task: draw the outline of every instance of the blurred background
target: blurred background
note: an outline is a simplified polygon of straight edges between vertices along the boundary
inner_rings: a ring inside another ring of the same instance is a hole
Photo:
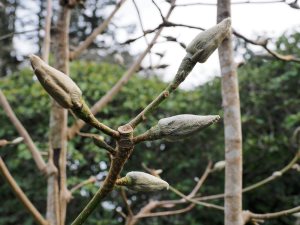
[[[287,165],[297,152],[297,146],[292,139],[294,130],[300,126],[300,64],[295,62],[284,62],[272,57],[260,46],[252,46],[243,39],[234,38],[235,62],[241,65],[238,70],[242,118],[244,163],[244,188],[265,178]],[[29,65],[27,56],[32,53],[40,55],[44,36],[44,24],[46,12],[46,1],[38,0],[0,0],[0,87],[8,99],[18,117],[29,132],[34,142],[47,154],[50,98],[37,82]],[[78,60],[71,62],[70,75],[80,88],[87,102],[92,105],[112,87],[146,47],[153,33],[125,45],[128,40],[141,36],[144,31],[156,28],[162,21],[159,11],[151,0],[129,0],[122,7],[103,34],[99,35],[90,47],[81,56]],[[185,53],[184,48],[200,30],[177,26],[165,28],[161,36],[151,51],[143,61],[141,68],[109,105],[96,115],[106,124],[115,128],[134,117],[138,113],[166,86],[166,82],[172,79]],[[184,193],[188,194],[204,171],[209,161],[215,163],[224,159],[223,121],[183,141],[174,143],[164,141],[146,142],[137,146],[123,173],[135,170],[143,171],[142,162],[151,168],[164,170],[160,176]],[[300,56],[300,11],[296,1],[266,1],[262,4],[258,1],[232,1],[232,25],[235,30],[253,40],[268,39],[270,48],[279,53],[286,55]],[[207,63],[197,66],[178,91],[138,128],[136,133],[144,132],[162,118],[179,114],[196,114],[201,115],[218,114],[222,116],[221,84],[219,74],[218,54],[214,53]],[[77,136],[68,143],[68,186],[72,187],[94,175],[98,182],[83,187],[74,193],[74,198],[68,208],[68,223],[72,221],[95,192],[106,175],[109,163],[106,152],[99,150],[90,139]],[[271,183],[244,194],[244,208],[259,213],[280,211],[300,204],[300,194],[299,169],[295,167]],[[16,180],[40,211],[44,213],[46,204],[46,179],[38,174],[26,145],[22,144],[1,148],[0,153]],[[72,12],[70,31],[70,49],[74,48],[90,34],[97,26],[103,22],[114,8],[116,1],[106,0],[86,0],[83,6],[75,8]],[[171,22],[207,29],[216,23],[216,12],[215,1],[197,1],[177,0],[178,5],[170,19]],[[163,217],[143,218],[139,224],[189,224],[194,225],[223,224],[223,214],[197,205],[187,213]],[[33,220],[27,213],[3,180],[0,178],[0,225],[17,224],[27,225],[33,224]],[[88,220],[87,224],[121,224],[125,221],[120,212],[126,211],[123,203],[116,193],[112,193]],[[176,195],[167,191],[152,194],[128,193],[129,202],[134,212],[137,212],[151,200],[179,199]],[[224,171],[211,173],[198,194],[202,196],[223,193],[224,187]],[[0,139],[13,139],[19,135],[1,108],[0,108]],[[268,221],[264,224],[300,224],[295,215]],[[169,6],[168,1],[156,0],[164,16]],[[54,1],[53,24],[57,19],[58,1]],[[84,132],[96,133],[95,128],[83,127]],[[142,30],[138,15],[137,8],[140,14],[143,26]],[[214,200],[213,203],[223,204],[222,200]],[[75,121],[70,115],[69,126]],[[113,141],[106,137],[108,143]],[[50,65],[53,60],[50,54]],[[52,35],[56,34],[53,28]]]

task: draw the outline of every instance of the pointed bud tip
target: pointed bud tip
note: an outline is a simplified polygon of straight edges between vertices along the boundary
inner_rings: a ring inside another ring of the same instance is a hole
[[[32,54],[30,54],[29,57],[30,62],[32,67],[33,67],[33,69],[37,68],[40,63],[43,62],[41,58],[36,55]]]

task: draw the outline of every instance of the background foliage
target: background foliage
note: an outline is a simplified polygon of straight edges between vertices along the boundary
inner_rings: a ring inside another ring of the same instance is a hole
[[[255,58],[249,49],[245,55],[247,62],[239,71],[239,79],[243,129],[244,167],[244,187],[254,183],[268,176],[288,163],[297,149],[291,142],[291,137],[295,128],[300,125],[300,81],[299,77],[300,65]],[[215,162],[223,159],[223,128],[221,122],[190,138],[176,143],[161,141],[141,144],[137,146],[123,173],[133,170],[143,170],[141,165],[144,161],[150,168],[163,169],[162,177],[181,191],[187,194],[195,184],[195,178],[200,177],[210,159]],[[17,115],[30,133],[33,139],[42,151],[47,150],[50,99],[33,76],[31,69],[25,69],[1,79],[0,85],[14,109]],[[190,91],[178,91],[138,128],[137,133],[141,133],[153,125],[159,119],[169,116],[186,113],[203,115],[208,114],[222,114],[222,103],[220,93],[220,79],[216,78],[209,83]],[[158,77],[144,78],[136,75],[115,99],[96,116],[105,123],[115,128],[129,120],[151,101],[166,85]],[[271,212],[289,208],[300,204],[299,192],[300,188],[299,172],[293,170],[274,182],[244,195],[244,208],[257,212]],[[24,144],[2,148],[0,153],[19,184],[41,212],[45,212],[46,202],[46,181],[37,171],[29,153]],[[93,145],[90,139],[76,137],[69,144],[68,166],[69,188],[94,174],[100,182],[106,174],[108,158],[105,152]],[[90,61],[72,62],[71,69],[72,77],[81,88],[87,101],[91,105],[101,97],[114,84],[124,71],[119,67],[109,64],[101,64]],[[199,206],[188,213],[175,216],[143,219],[140,224],[189,224],[193,225],[216,224],[223,224],[223,215],[211,209],[204,209]],[[0,225],[19,224],[33,224],[33,221],[1,178],[0,180]],[[123,220],[116,211],[125,206],[113,191],[111,198],[107,199],[89,219],[88,224],[119,224]],[[97,189],[97,185],[89,185],[74,194],[74,198],[68,208],[68,222],[75,217]],[[177,199],[174,194],[165,191],[152,194],[128,193],[135,213],[151,199]],[[287,36],[282,36],[276,45],[279,51],[300,55],[300,51],[296,46],[300,44],[300,36],[298,32]],[[223,192],[223,172],[211,174],[201,191],[201,196]],[[0,138],[13,139],[18,135],[2,110],[0,110]],[[266,224],[293,224],[294,217],[286,217],[273,221],[267,221]],[[96,130],[85,127],[83,131],[96,133]],[[74,121],[71,115],[69,125]],[[214,203],[223,203],[220,199]]]

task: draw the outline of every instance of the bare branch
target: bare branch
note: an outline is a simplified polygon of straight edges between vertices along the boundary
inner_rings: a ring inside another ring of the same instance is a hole
[[[154,45],[159,37],[163,29],[163,27],[159,29],[155,35],[152,40],[144,51],[138,58],[132,66],[127,70],[116,84],[98,101],[95,103],[91,109],[91,113],[95,114],[100,111],[103,107],[107,105],[122,88],[134,74],[139,68],[141,63],[145,57]],[[82,120],[77,120],[73,125],[72,127],[68,129],[68,138],[70,139],[74,137],[75,135],[85,124]],[[170,16],[174,8],[175,7],[171,6],[166,16],[167,20]]]
[[[237,37],[243,39],[244,41],[254,45],[260,46],[263,48],[271,55],[275,58],[279,60],[290,62],[295,62],[299,63],[300,62],[300,58],[298,58],[292,55],[284,55],[280,54],[275,51],[271,50],[267,45],[268,44],[267,40],[263,42],[260,42],[252,40],[237,32],[238,31],[233,30],[233,34]],[[148,34],[155,32],[158,29],[162,27],[183,27],[195,29],[204,31],[205,29],[201,27],[184,24],[175,23],[167,21],[165,21],[159,25],[155,28],[144,32],[144,35],[133,38],[126,41],[121,44],[129,44],[143,37]],[[173,41],[175,40],[171,40],[169,41]]]
[[[216,210],[224,211],[224,207],[213,204],[203,202],[195,200],[196,199],[192,199],[182,193],[178,190],[171,186],[170,185],[170,190],[181,197],[188,202],[189,202],[209,208],[218,209]]]
[[[207,178],[211,171],[212,167],[212,163],[210,160],[204,172],[194,188],[191,192],[187,197],[190,198],[194,197],[201,187]]]
[[[284,173],[288,172],[289,170],[293,168],[293,167],[299,159],[300,157],[300,150],[298,150],[296,154],[292,160],[283,168],[280,170],[275,172],[270,176],[258,182],[247,187],[243,188],[242,192],[244,193],[255,189],[269,183],[274,180],[281,177]],[[205,201],[207,200],[211,200],[223,198],[226,196],[223,194],[215,194],[217,195],[206,196],[194,198],[197,200]]]
[[[43,158],[42,157],[40,152],[32,140],[30,136],[24,127],[18,119],[13,111],[6,98],[2,91],[0,89],[0,103],[10,120],[17,130],[20,136],[24,138],[24,141],[28,147],[36,164],[38,168],[42,173],[46,173],[46,164]]]
[[[284,3],[285,1],[286,0],[281,0],[265,1],[250,1],[248,0],[246,1],[233,2],[230,4],[234,5],[241,4],[267,4],[280,3]],[[181,4],[177,4],[175,5],[179,7],[194,6],[198,6],[196,5],[205,6],[215,6],[218,4],[212,3],[205,3],[201,2],[197,2],[195,3],[189,3]]]
[[[80,189],[82,187],[89,184],[94,183],[96,182],[96,178],[93,176],[91,176],[91,177],[86,180],[85,180],[80,183],[76,185],[72,188],[70,190],[71,193],[73,193]]]
[[[51,27],[52,9],[52,0],[47,0],[47,8],[45,24],[45,35],[43,44],[42,57],[43,60],[48,63],[50,47],[51,40],[50,31]]]
[[[0,171],[4,178],[7,182],[17,197],[21,202],[34,218],[37,223],[41,225],[48,225],[48,223],[45,219],[35,207],[32,203],[27,197],[26,195],[18,185],[10,173],[4,162],[0,156]]]
[[[83,51],[89,47],[91,43],[95,40],[97,36],[103,32],[107,27],[116,13],[126,1],[127,0],[120,0],[116,5],[115,9],[112,12],[107,19],[103,21],[103,23],[96,28],[85,40],[81,43],[80,44],[74,51],[70,52],[70,60],[73,60],[79,56]]]
[[[163,22],[165,21],[165,17],[164,17],[160,8],[155,1],[156,0],[151,0],[153,4],[154,4],[157,9],[158,10]]]
[[[300,206],[298,206],[293,208],[281,211],[278,212],[261,214],[253,213],[251,211],[247,211],[249,210],[243,212],[243,221],[245,225],[247,222],[251,222],[260,221],[262,222],[267,219],[274,219],[280,217],[289,215],[300,212]]]
[[[190,204],[190,205],[182,209],[176,210],[165,211],[161,212],[149,213],[137,215],[136,214],[135,218],[140,218],[153,217],[166,216],[179,214],[184,213],[188,211],[189,211],[194,208],[196,204]]]
[[[136,0],[132,0],[133,3],[137,13],[140,26],[143,33],[144,39],[146,44],[149,45],[149,42],[145,34],[145,31],[142,20],[138,6],[135,1]],[[152,67],[152,63],[151,50],[149,50],[149,58],[151,67]]]
[[[300,58],[297,58],[292,55],[284,55],[280,54],[275,51],[274,51],[267,47],[268,42],[267,40],[263,41],[255,41],[248,38],[244,36],[236,31],[233,31],[233,34],[239,38],[243,39],[246,42],[255,45],[260,46],[263,48],[271,55],[275,58],[279,60],[290,62],[295,62],[300,63]]]
[[[120,187],[120,193],[123,201],[127,210],[128,214],[128,216],[133,216],[133,212],[129,204],[128,205],[128,200],[124,187]]]
[[[13,36],[16,35],[24,34],[25,33],[37,32],[40,30],[37,28],[33,29],[17,32],[14,32],[6,34],[2,36],[0,36],[0,41],[4,40]]]

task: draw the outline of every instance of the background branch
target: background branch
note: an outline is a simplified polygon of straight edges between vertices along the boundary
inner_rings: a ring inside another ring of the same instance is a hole
[[[41,172],[45,174],[46,172],[46,164],[43,158],[42,157],[40,152],[32,140],[30,136],[27,131],[18,119],[13,111],[6,98],[2,91],[0,89],[0,104],[1,104],[4,111],[9,118],[10,120],[17,130],[20,136],[24,138],[25,143],[28,147],[35,162],[38,168]]]
[[[70,60],[73,60],[79,56],[83,51],[89,47],[91,43],[95,40],[97,36],[103,32],[107,27],[116,13],[126,1],[127,0],[121,0],[116,4],[115,8],[108,17],[108,18],[103,21],[101,25],[100,25],[95,29],[93,31],[84,41],[80,43],[78,47],[76,48],[71,52],[70,53],[70,57],[69,55]]]
[[[7,182],[17,197],[21,202],[34,218],[37,223],[41,225],[48,225],[48,223],[35,207],[27,197],[26,195],[18,185],[10,173],[1,157],[0,158],[0,171],[3,176],[3,177]]]
[[[155,35],[152,40],[144,51],[138,58],[132,66],[127,70],[116,84],[99,100],[92,106],[91,111],[94,115],[98,112],[112,100],[115,95],[119,93],[119,92],[122,88],[134,74],[138,69],[139,68],[141,63],[145,57],[154,45],[159,37],[163,29],[163,27],[159,29]],[[68,137],[69,139],[73,138],[78,131],[85,125],[85,122],[81,120],[77,120],[68,130]],[[170,16],[174,8],[175,7],[171,6],[166,16],[167,20]]]

